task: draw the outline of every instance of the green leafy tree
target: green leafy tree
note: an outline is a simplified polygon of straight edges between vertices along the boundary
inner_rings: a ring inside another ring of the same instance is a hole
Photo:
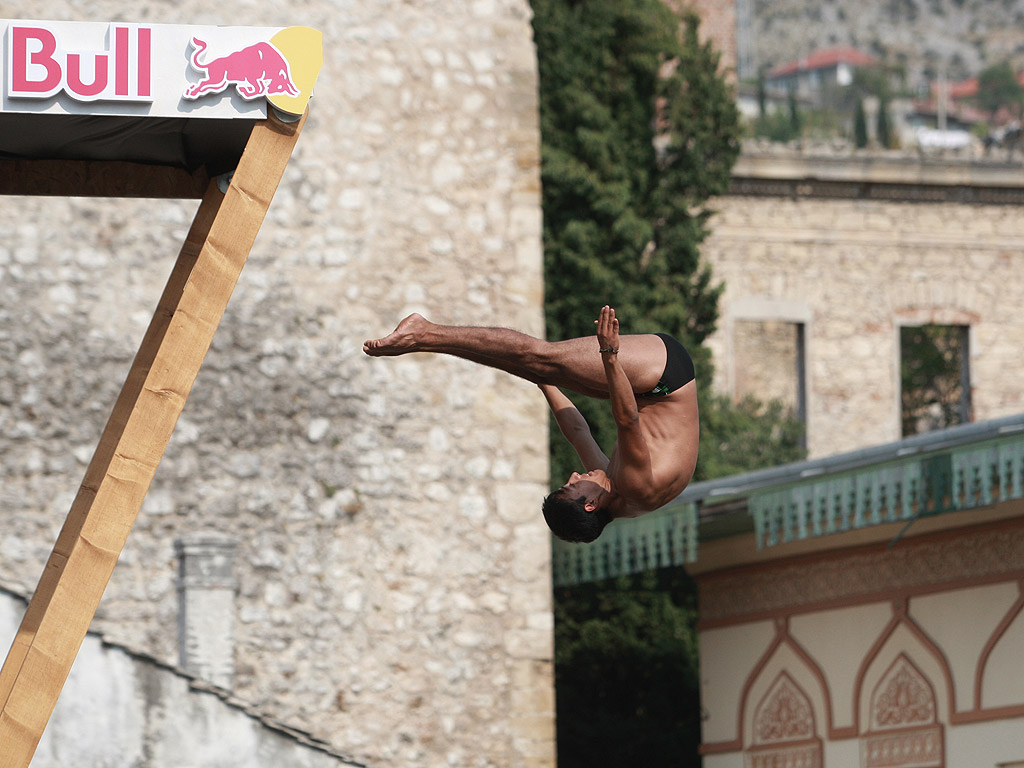
[[[967,352],[966,328],[962,326],[926,325],[900,328],[902,424],[904,436],[963,423],[968,417],[966,400],[970,392],[964,388],[964,362]]]
[[[697,613],[695,589],[685,571],[681,568],[556,590],[556,697],[560,768],[592,768],[602,766],[699,766],[700,712],[695,622]]]
[[[766,103],[767,99],[765,73],[763,66],[758,71],[756,86],[757,90],[758,116],[762,118],[767,114],[767,107]]]
[[[863,148],[867,147],[868,141],[867,120],[863,100],[858,99],[856,103],[854,119],[854,137],[856,148]]]
[[[603,303],[614,305],[626,333],[662,331],[676,335],[690,349],[702,378],[710,372],[701,344],[715,326],[720,286],[713,285],[709,269],[700,263],[699,246],[708,233],[709,197],[725,192],[739,147],[738,115],[733,94],[718,73],[719,57],[710,44],[698,41],[696,16],[688,15],[682,22],[657,0],[533,0],[534,22],[540,77],[547,336],[554,339],[593,334],[593,320]],[[606,404],[579,397],[576,402],[605,451],[614,444],[615,429]],[[552,474],[559,484],[578,464],[575,455],[553,428]]]
[[[716,478],[804,459],[806,455],[804,444],[805,429],[803,423],[787,410],[780,400],[764,402],[749,396],[735,404],[722,395],[709,395],[702,402],[700,457],[696,479],[703,480]]]
[[[978,107],[994,116],[1000,108],[1005,107],[1010,109],[1016,114],[1020,113],[1021,106],[1024,101],[1024,92],[1012,67],[1006,61],[988,67],[979,74],[977,99]]]
[[[888,103],[884,100],[880,102],[878,111],[876,133],[879,145],[883,148],[892,148],[894,145],[894,135],[892,131]]]
[[[788,97],[788,109],[790,129],[792,133],[795,137],[799,137],[802,133],[803,123],[802,117],[799,109],[794,88],[789,90]]]
[[[854,72],[851,92],[861,99],[867,96],[877,97],[880,101],[887,101],[893,97],[893,89],[891,84],[892,76],[890,70],[880,67],[858,67]]]
[[[721,289],[699,257],[699,246],[708,234],[709,198],[726,191],[739,146],[738,114],[732,92],[719,75],[717,52],[697,38],[697,19],[691,15],[680,21],[658,0],[532,0],[540,77],[547,336],[552,339],[592,334],[597,311],[605,303],[615,306],[625,333],[666,331],[680,338],[694,357],[702,392],[709,388],[712,365],[702,342],[715,328]],[[558,591],[555,595],[559,765],[698,765],[699,707],[696,671],[695,594],[683,570],[677,569],[645,577]],[[765,459],[744,442],[773,436],[773,411],[751,406],[745,411],[720,397],[703,400],[701,449],[713,471],[729,471]],[[574,398],[599,443],[609,452],[616,437],[607,402]],[[552,478],[557,486],[578,464],[578,458],[552,425]]]
[[[766,138],[773,142],[784,143],[797,139],[800,135],[798,131],[794,131],[792,122],[788,113],[781,110],[776,110],[755,118],[753,125],[753,135]]]

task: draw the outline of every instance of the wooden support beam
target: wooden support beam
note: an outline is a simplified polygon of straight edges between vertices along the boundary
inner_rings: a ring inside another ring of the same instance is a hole
[[[109,470],[117,445],[142,389],[193,267],[205,241],[223,198],[215,183],[211,182],[178,257],[114,408],[45,568],[4,665],[0,672],[0,712],[7,701],[23,662],[73,548],[80,535],[98,486]]]
[[[210,184],[81,486],[53,550],[0,675],[0,768],[27,768],[97,608],[148,489],[281,178],[304,121],[288,125],[274,118],[256,124],[223,200],[215,184]]]

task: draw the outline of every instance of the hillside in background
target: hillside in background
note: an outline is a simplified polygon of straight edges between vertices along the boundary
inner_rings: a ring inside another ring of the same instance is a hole
[[[861,0],[855,4],[839,0],[738,0],[738,11],[746,2],[750,17],[749,39],[751,72],[762,66],[773,67],[818,49],[848,44],[879,58],[887,64],[905,68],[907,87],[918,88],[935,79],[944,67],[946,77],[954,81],[976,75],[987,65],[1007,60],[1018,70],[1024,68],[1024,0]],[[741,26],[744,13],[739,11]]]

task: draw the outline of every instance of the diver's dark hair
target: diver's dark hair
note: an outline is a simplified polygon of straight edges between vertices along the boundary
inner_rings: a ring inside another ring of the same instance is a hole
[[[605,527],[613,518],[607,510],[601,508],[589,513],[585,508],[585,501],[580,498],[570,498],[564,493],[565,489],[558,489],[543,500],[542,509],[545,520],[553,533],[561,539],[570,542],[591,542],[598,538]]]

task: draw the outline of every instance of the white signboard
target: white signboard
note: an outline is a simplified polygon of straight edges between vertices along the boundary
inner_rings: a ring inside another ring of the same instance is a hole
[[[322,64],[321,33],[308,27],[210,27],[127,23],[0,20],[4,52],[0,60],[1,112],[212,118],[265,117],[268,102],[287,114],[302,115]]]

